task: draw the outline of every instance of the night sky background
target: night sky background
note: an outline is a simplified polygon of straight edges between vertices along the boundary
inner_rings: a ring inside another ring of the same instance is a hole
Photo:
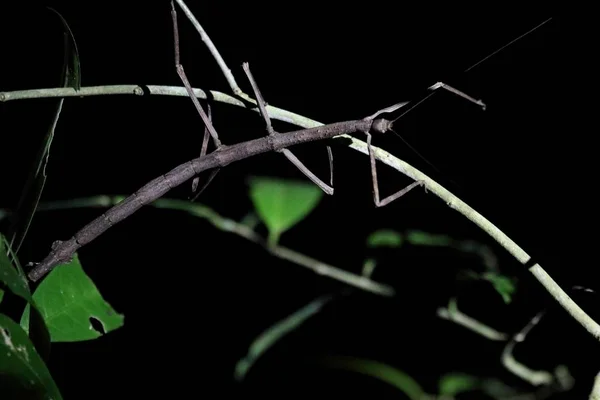
[[[478,267],[476,261],[448,249],[405,248],[375,252],[365,246],[366,237],[376,229],[420,230],[480,241],[494,248],[507,275],[519,276],[518,292],[509,306],[485,283],[461,288],[460,309],[501,331],[517,332],[542,308],[549,307],[548,315],[515,354],[530,367],[549,370],[566,363],[577,381],[574,391],[562,398],[585,398],[597,369],[598,343],[561,310],[529,274],[480,230],[434,196],[418,190],[382,209],[373,206],[368,158],[343,146],[334,146],[335,196],[327,196],[307,219],[282,236],[280,244],[358,274],[366,257],[375,255],[380,260],[373,279],[393,285],[398,293],[392,300],[358,291],[339,300],[264,355],[241,386],[232,381],[233,368],[256,334],[322,294],[339,292],[345,285],[273,257],[258,246],[182,212],[144,208],[79,251],[84,268],[113,307],[125,315],[125,327],[93,342],[55,344],[49,366],[65,398],[104,398],[119,393],[187,395],[259,395],[264,396],[369,394],[376,398],[403,398],[399,391],[368,377],[318,368],[310,361],[326,354],[350,355],[384,361],[412,375],[431,393],[440,375],[453,371],[497,377],[524,389],[532,389],[500,366],[502,346],[436,317],[434,311],[458,290],[454,278],[458,269]],[[520,9],[439,9],[436,4],[417,10],[382,2],[335,5],[326,3],[202,2],[187,3],[216,45],[245,93],[252,93],[241,66],[247,60],[267,102],[324,123],[361,118],[396,102],[424,97],[429,86],[441,80],[487,103],[486,112],[452,94],[439,92],[397,122],[396,130],[442,172],[441,176],[392,134],[374,138],[374,143],[434,177],[502,229],[536,259],[566,290],[576,284],[596,289],[597,208],[595,204],[596,150],[587,56],[592,43],[575,18],[547,8],[529,14]],[[83,86],[124,84],[181,85],[174,66],[170,3],[164,0],[152,2],[124,1],[84,2],[52,1],[0,8],[0,91],[58,87],[62,63],[62,33],[60,20],[43,6],[54,7],[69,22],[80,52]],[[104,194],[130,194],[155,177],[198,155],[204,127],[190,100],[182,97],[105,96],[66,99],[53,144],[43,202]],[[0,102],[0,208],[14,208],[54,108],[55,99]],[[198,201],[238,221],[252,209],[246,180],[254,174],[306,180],[281,154],[266,154],[236,163],[222,170]],[[68,238],[103,211],[98,208],[38,213],[19,255],[22,263],[42,260],[54,240]],[[193,87],[231,93],[225,78],[188,20],[179,12],[182,62]],[[213,107],[213,122],[225,145],[265,136],[264,123],[257,113],[217,102]],[[292,149],[319,177],[328,177],[327,152],[319,141]],[[387,195],[411,182],[408,178],[380,163],[380,190]],[[573,297],[590,315],[600,318],[597,295],[573,291]],[[551,16],[553,20],[466,73],[467,68]],[[186,200],[192,185],[188,181],[167,196]],[[273,126],[281,133],[299,128],[277,121]]]

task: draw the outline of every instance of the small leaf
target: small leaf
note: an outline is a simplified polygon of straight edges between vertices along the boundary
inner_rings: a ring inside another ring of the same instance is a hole
[[[448,236],[444,235],[433,234],[421,231],[413,230],[406,235],[409,242],[414,245],[437,246],[447,246],[452,245],[453,239]]]
[[[91,319],[99,320],[105,334],[122,326],[124,322],[124,316],[116,313],[114,309],[104,300],[92,281],[84,272],[76,253],[71,262],[54,269],[40,284],[33,295],[34,299],[48,326],[52,342],[71,342],[95,339],[103,334],[94,329],[91,323]],[[27,323],[29,309],[27,308],[22,317],[21,321],[22,325]]]
[[[439,394],[449,396],[455,396],[460,393],[472,390],[477,389],[479,385],[479,378],[470,375],[459,373],[451,373],[445,375],[440,379],[439,384]]]
[[[376,260],[372,258],[369,258],[364,261],[361,275],[366,278],[371,278],[377,264]]]
[[[79,55],[75,39],[73,34],[68,24],[62,15],[52,8],[48,7],[48,9],[55,13],[60,19],[63,26],[64,48],[63,74],[61,79],[64,87],[72,87],[76,90],[80,90],[81,86],[81,69]]]
[[[8,256],[10,250],[5,238],[0,233],[0,283],[3,283],[11,292],[25,300],[27,303],[26,309],[29,310],[29,303],[35,306],[35,302],[31,294],[26,276],[18,263],[14,266]],[[23,326],[24,330],[30,337],[40,355],[47,360],[50,350],[50,340],[48,330],[38,309],[36,307],[31,323]],[[18,261],[14,256],[15,262]]]
[[[490,272],[482,274],[482,278],[491,282],[495,289],[502,297],[505,303],[508,304],[511,302],[513,293],[516,291],[516,286],[514,280],[506,276],[497,274],[495,273]]]
[[[20,326],[5,315],[0,314],[0,391],[3,399],[47,399],[60,400],[62,397],[51,375],[43,361],[34,348],[27,335]]]
[[[29,302],[31,302],[32,298],[29,289],[28,283],[24,274],[20,273],[18,269],[13,264],[8,255],[10,250],[7,241],[1,233],[0,236],[0,283],[3,283],[11,292]]]
[[[249,348],[247,355],[236,363],[234,376],[237,381],[243,381],[249,370],[264,353],[278,341],[288,334],[296,329],[307,320],[322,310],[325,305],[333,299],[333,295],[319,297],[308,304],[266,330],[253,341]]]
[[[251,212],[247,214],[240,220],[240,224],[241,224],[247,227],[253,231],[260,222],[259,218],[258,217],[254,212]]]
[[[285,180],[266,177],[255,177],[250,180],[250,197],[259,216],[268,228],[269,234],[269,244],[276,244],[281,234],[296,224],[308,215],[316,206],[322,197],[323,193],[319,188],[312,184],[306,182]]]
[[[400,247],[403,242],[403,238],[401,234],[395,231],[391,230],[382,229],[371,233],[367,239],[367,245],[372,248],[377,247],[385,247],[383,246],[392,247]]]
[[[47,176],[46,171],[51,146],[64,102],[64,97],[57,101],[54,116],[39,149],[34,162],[34,167],[30,171],[28,178],[20,197],[16,212],[12,217],[11,225],[9,229],[9,234],[11,246],[14,252],[17,253],[25,238],[42,194]],[[71,30],[62,16],[57,11],[50,9],[59,16],[63,25],[64,45],[64,57],[61,84],[65,87],[73,87],[78,91],[81,86],[81,75],[78,52]]]
[[[471,240],[464,240],[456,244],[456,248],[462,252],[474,254],[480,258],[487,271],[498,271],[498,260],[492,249],[488,246],[479,242]]]
[[[331,368],[335,368],[359,373],[376,378],[395,387],[401,391],[412,400],[423,400],[425,393],[421,386],[410,376],[404,372],[389,365],[373,360],[350,357],[330,356],[324,360],[324,364]]]

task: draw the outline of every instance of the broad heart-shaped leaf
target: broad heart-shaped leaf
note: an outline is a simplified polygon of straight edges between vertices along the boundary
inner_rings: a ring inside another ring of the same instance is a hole
[[[257,213],[266,226],[269,232],[269,243],[275,245],[278,241],[280,235],[306,217],[316,206],[322,197],[323,193],[319,188],[312,183],[264,177],[251,177],[250,182],[250,195]]]
[[[12,217],[9,236],[12,249],[16,254],[24,240],[38,205],[46,180],[46,168],[55,131],[62,109],[64,98],[57,99],[55,112],[47,132],[42,141],[32,169],[25,184],[15,213]],[[57,12],[50,8],[60,19],[63,25],[64,45],[64,57],[61,83],[62,87],[72,87],[79,91],[81,84],[81,75],[78,51],[72,32],[63,17]]]
[[[469,375],[460,373],[450,373],[445,375],[440,378],[439,385],[439,395],[451,396],[453,397],[460,393],[476,389],[479,387],[479,378]]]
[[[38,354],[27,335],[20,326],[5,315],[0,314],[0,399],[46,399],[58,400],[62,399],[60,392],[42,359]]]
[[[423,400],[425,393],[421,386],[410,376],[404,372],[392,366],[373,360],[350,357],[334,356],[327,356],[324,361],[324,365],[328,367],[350,371],[359,373],[376,378],[395,387],[404,393],[410,400]]]
[[[91,317],[101,323],[105,334],[122,326],[124,322],[124,316],[118,313],[104,300],[94,284],[82,268],[76,253],[72,261],[52,270],[50,274],[42,281],[34,293],[33,297],[48,326],[52,342],[69,342],[90,340],[97,338],[103,334],[94,329],[91,323]],[[22,326],[27,323],[29,316],[29,307],[23,314],[21,321]]]
[[[234,378],[238,381],[242,381],[256,361],[272,346],[286,335],[293,331],[310,318],[322,310],[325,305],[331,301],[334,297],[330,295],[326,295],[316,299],[287,317],[273,325],[256,338],[250,346],[247,354],[244,358],[238,361],[235,367]]]

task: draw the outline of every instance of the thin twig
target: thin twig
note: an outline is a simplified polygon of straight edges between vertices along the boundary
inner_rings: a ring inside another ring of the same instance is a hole
[[[358,275],[320,261],[280,245],[268,246],[266,240],[247,225],[222,216],[210,208],[199,203],[191,204],[187,201],[165,198],[160,198],[148,205],[156,208],[183,211],[197,217],[203,218],[217,228],[223,231],[233,233],[255,243],[260,245],[275,256],[282,259],[307,268],[320,275],[326,276],[357,288],[376,294],[390,297],[395,295],[395,290],[391,286],[373,281],[368,277]],[[127,197],[118,195],[112,196],[100,195],[91,197],[72,199],[65,201],[42,202],[37,210],[38,212],[64,210],[80,208],[105,208],[114,206]]]
[[[517,343],[525,341],[527,335],[533,327],[537,325],[545,313],[543,310],[530,320],[530,322],[507,343],[503,351],[501,358],[502,363],[510,372],[534,386],[545,385],[551,384],[554,380],[554,376],[549,372],[541,370],[534,370],[517,361],[513,355],[513,350]]]
[[[504,248],[518,261],[524,265],[530,260],[530,256],[501,230],[488,220],[439,184],[405,162],[382,149],[372,146],[374,156],[383,163],[414,179],[424,181],[428,191],[436,195],[452,208],[460,213],[487,233]],[[25,99],[56,97],[80,97],[99,95],[130,94],[143,95],[146,89],[149,94],[188,97],[186,89],[182,87],[122,85],[109,86],[83,87],[77,92],[72,88],[59,88],[26,90],[0,93],[0,101],[11,101]],[[535,263],[529,270],[535,277],[569,314],[597,339],[600,339],[600,326],[565,293],[560,287],[543,269],[539,264]],[[319,122],[286,110],[268,105],[267,107],[270,117],[302,127],[310,128],[324,125]],[[247,108],[246,104],[232,96],[216,91],[210,91],[212,97],[215,101]],[[339,135],[348,140],[349,147],[368,156],[366,143],[349,135]],[[200,89],[194,89],[194,94],[199,98],[206,98],[206,93]]]
[[[469,316],[456,308],[452,309],[448,308],[438,308],[437,314],[440,318],[451,321],[472,331],[490,340],[497,341],[503,341],[507,340],[508,336],[506,333],[500,332]]]
[[[590,392],[589,400],[600,400],[600,371],[595,377],[591,393]]]
[[[259,107],[259,111],[266,120],[267,130],[271,135],[273,131],[270,119],[265,107],[265,103],[255,82],[249,71],[248,63],[243,63],[243,68],[246,73],[254,91],[263,102],[256,101],[238,87],[232,72],[205,30],[189,9],[183,0],[175,0],[200,35],[202,40],[217,63],[228,83],[234,95],[251,102],[256,103]],[[330,184],[328,185],[319,178],[313,173],[292,153],[285,148],[280,151],[302,172],[314,183],[328,195],[333,195],[334,191],[333,186],[333,153],[330,145],[326,145],[328,160],[330,171]]]
[[[193,90],[185,73],[184,68],[180,61],[179,34],[177,20],[177,14],[173,2],[171,2],[171,11],[173,28],[174,38],[174,53],[176,70],[181,80],[184,85],[189,96],[202,119],[206,128],[211,135],[217,149],[221,148],[221,144],[216,131],[209,119],[207,115],[194,94]]]
[[[185,3],[181,0],[175,0],[176,2],[181,8],[185,15],[190,21],[199,33],[203,42],[204,42],[215,59],[223,73],[230,87],[235,95],[245,95],[237,84],[233,75],[214,44],[195,17],[191,12]]]

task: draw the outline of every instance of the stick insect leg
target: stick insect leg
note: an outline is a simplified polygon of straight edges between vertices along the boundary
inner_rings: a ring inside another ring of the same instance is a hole
[[[210,137],[210,135],[208,130],[205,126],[203,141],[200,154],[200,158],[207,154],[208,141]],[[199,176],[197,176],[193,179],[192,184],[192,193],[196,192],[198,187],[199,180]],[[210,120],[212,124],[212,115],[211,108],[210,104],[207,104],[207,111],[209,122]]]
[[[183,66],[180,62],[179,36],[176,9],[173,1],[171,1],[171,13],[173,26],[176,70],[185,87],[187,92],[205,125],[203,141],[200,156],[206,155],[208,146],[209,137],[212,136],[216,148],[218,149],[222,146],[217,133],[212,124],[212,116],[210,104],[207,104],[208,110],[208,115],[207,115],[194,94],[193,90],[185,73]],[[218,168],[211,171],[209,177],[204,185],[195,195],[191,200],[193,203],[212,181],[220,169]],[[194,177],[192,184],[192,194],[198,189],[199,177]]]
[[[222,146],[218,136],[218,135],[212,124],[195,95],[184,70],[183,66],[180,62],[179,37],[176,8],[173,1],[171,1],[171,11],[174,35],[175,53],[175,63],[177,72],[188,93],[188,94],[200,115],[205,125],[213,139],[213,141],[217,149]]]
[[[288,149],[282,149],[278,151],[283,153],[290,162],[291,162],[314,183],[322,189],[326,194],[331,195],[334,193],[333,187],[328,185],[321,180],[313,173]],[[243,63],[243,68],[250,82],[255,95],[261,116],[264,118],[269,136],[275,135],[277,132],[273,129],[270,118],[267,113],[264,100],[249,68],[249,63]],[[333,171],[332,152],[328,145],[328,155],[330,166],[330,183],[333,184]]]
[[[371,144],[372,135],[369,133],[367,133],[367,146],[369,154],[373,187],[373,191],[374,201],[376,207],[382,207],[388,204],[401,197],[407,193],[415,187],[423,185],[423,182],[419,181],[416,181],[406,187],[380,201],[378,182],[376,168],[376,161]]]
[[[427,89],[434,91],[438,89],[443,89],[455,94],[461,97],[482,107],[483,110],[485,110],[487,105],[480,100],[478,100],[455,88],[442,82],[438,82]]]
[[[192,193],[197,192],[191,200],[193,202],[197,199],[213,180],[220,170],[220,168],[216,168],[211,171],[209,177],[205,183],[199,191],[197,191],[199,182],[199,176],[195,177],[192,182]],[[200,154],[200,158],[201,157],[205,156],[207,152],[208,143],[210,136],[209,130],[205,127],[204,136]],[[210,104],[207,104],[207,111],[209,121],[212,123],[212,116]]]

